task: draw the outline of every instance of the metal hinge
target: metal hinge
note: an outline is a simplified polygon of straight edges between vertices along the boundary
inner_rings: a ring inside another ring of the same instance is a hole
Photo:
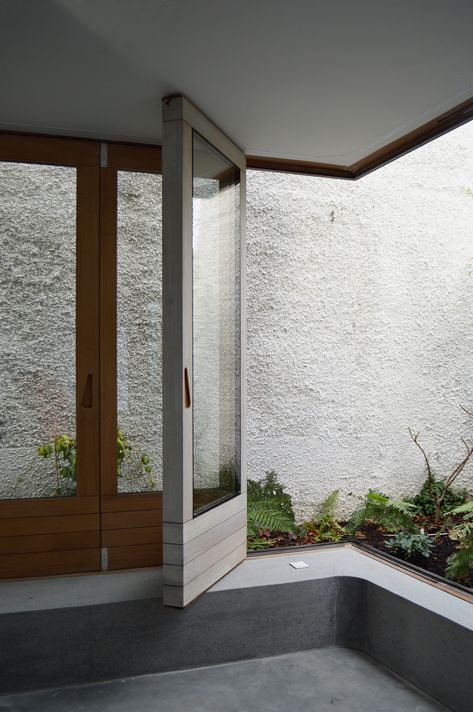
[[[106,547],[102,547],[101,550],[101,570],[103,571],[107,571],[108,569],[108,548]]]
[[[107,143],[101,143],[100,146],[100,165],[103,169],[104,168],[108,167],[108,147]]]

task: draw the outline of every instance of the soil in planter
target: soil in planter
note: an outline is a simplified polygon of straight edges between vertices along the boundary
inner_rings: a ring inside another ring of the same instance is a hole
[[[445,571],[447,560],[458,549],[458,542],[450,539],[447,534],[441,536],[434,540],[434,545],[430,557],[425,557],[421,555],[407,559],[403,559],[398,554],[394,554],[390,549],[385,546],[390,537],[381,529],[376,525],[372,524],[368,524],[354,537],[359,541],[401,559],[440,576],[445,576]],[[469,579],[462,584],[473,588],[473,576],[471,573]]]
[[[434,544],[430,557],[418,556],[409,560],[403,559],[386,547],[386,543],[391,538],[383,528],[373,523],[367,522],[355,536],[356,540],[385,552],[395,557],[438,575],[444,577],[447,560],[458,549],[458,542],[449,538],[448,533],[443,534],[434,540]],[[307,535],[302,537],[290,534],[271,535],[269,532],[263,535],[271,542],[271,548],[288,547],[295,547],[303,545],[320,543],[314,535]],[[426,533],[435,533],[439,530],[438,526],[434,525],[431,519],[426,517],[419,521],[419,525],[425,528]],[[462,585],[473,589],[473,570],[467,580],[461,580]]]

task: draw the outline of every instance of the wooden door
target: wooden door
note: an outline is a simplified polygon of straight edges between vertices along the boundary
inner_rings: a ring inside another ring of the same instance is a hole
[[[0,577],[19,577],[99,570],[100,562],[99,431],[99,252],[100,146],[95,142],[2,134],[0,140],[2,264],[1,268],[2,308],[0,317],[2,400],[1,404],[0,519]]]
[[[164,454],[164,504],[163,523],[164,545],[164,604],[184,607],[246,557],[245,352],[245,157],[229,138],[182,96],[163,99],[164,138],[163,143],[163,240]]]
[[[118,374],[117,369],[117,230],[120,205],[120,176],[159,176],[161,169],[161,149],[68,139],[2,134],[0,138],[0,229],[3,265],[0,269],[3,308],[0,317],[1,358],[0,449],[0,578],[40,576],[159,565],[162,559],[161,494],[155,481],[150,492],[145,485],[121,487],[124,464],[133,447],[126,432],[120,441],[126,452],[120,461],[117,413]],[[161,201],[143,177],[140,200]],[[159,378],[150,386],[160,392]],[[155,220],[152,230],[161,231]],[[158,273],[151,280],[161,280]]]

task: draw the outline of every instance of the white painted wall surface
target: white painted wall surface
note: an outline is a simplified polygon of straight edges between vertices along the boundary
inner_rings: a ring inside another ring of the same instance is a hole
[[[457,130],[354,183],[339,180],[255,172],[248,174],[248,449],[249,477],[260,477],[267,469],[275,469],[293,496],[299,516],[309,515],[316,504],[334,488],[342,489],[341,511],[355,504],[345,493],[363,494],[370,486],[395,497],[416,492],[424,478],[423,460],[407,434],[408,425],[419,432],[438,474],[443,476],[465,452],[459,436],[473,437],[473,421],[460,410],[460,403],[473,410],[473,197],[464,190],[473,187],[473,123]],[[462,480],[473,488],[473,468],[468,467]]]

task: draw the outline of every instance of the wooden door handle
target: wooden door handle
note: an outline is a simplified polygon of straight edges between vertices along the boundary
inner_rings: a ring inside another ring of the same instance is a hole
[[[191,407],[191,398],[189,380],[188,374],[188,370],[186,367],[184,370],[184,404],[186,409]]]
[[[88,374],[83,394],[81,403],[82,407],[87,408],[91,408],[93,404],[93,379],[92,374]]]

